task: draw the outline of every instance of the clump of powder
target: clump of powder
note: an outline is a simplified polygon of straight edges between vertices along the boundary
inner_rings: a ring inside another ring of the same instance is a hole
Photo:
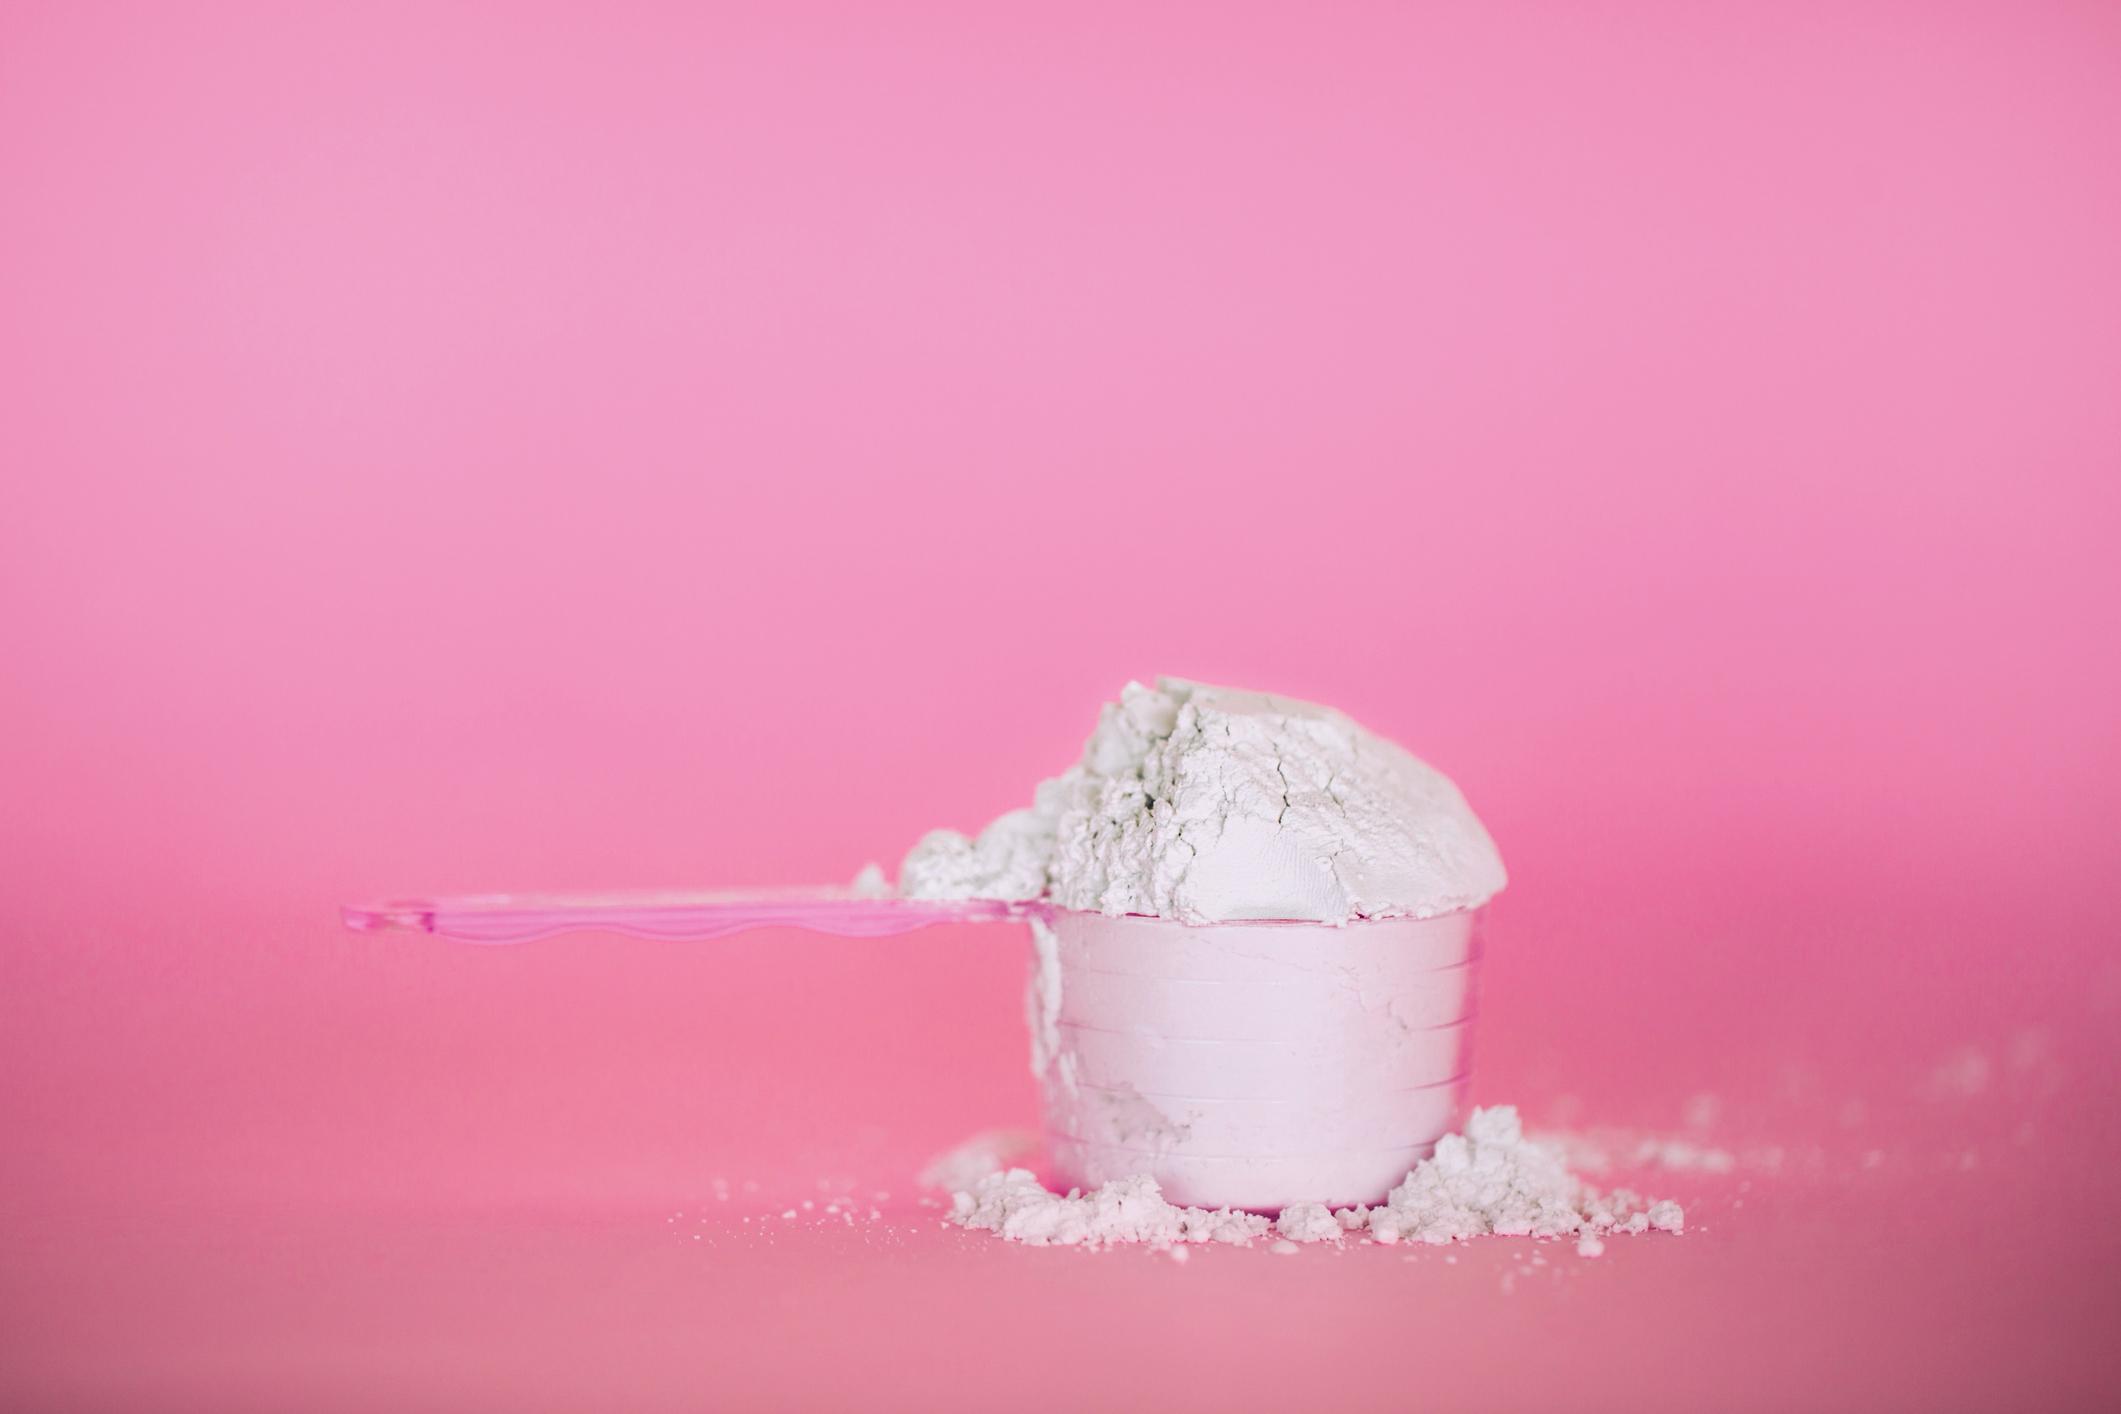
[[[1171,1244],[1213,1242],[1245,1244],[1268,1233],[1273,1226],[1267,1218],[1229,1209],[1211,1210],[1173,1205],[1163,1198],[1156,1180],[1144,1174],[1111,1181],[1088,1193],[1056,1194],[1044,1188],[1029,1170],[1013,1169],[984,1177],[971,1191],[954,1192],[949,1220],[963,1227],[992,1231],[1008,1239],[1036,1246],[1059,1245]]]
[[[1250,919],[1293,919],[1340,923],[1364,917],[1427,917],[1480,905],[1503,887],[1507,877],[1492,841],[1455,786],[1441,773],[1333,709],[1273,695],[1164,678],[1153,688],[1131,683],[1105,707],[1077,765],[1039,787],[1031,807],[1002,815],[975,838],[947,830],[931,832],[906,856],[899,886],[909,897],[1045,898],[1064,907],[1110,914],[1143,914],[1196,923]]]
[[[1584,1233],[1682,1231],[1683,1210],[1670,1200],[1649,1203],[1625,1188],[1604,1195],[1574,1177],[1554,1150],[1526,1138],[1514,1106],[1475,1109],[1463,1134],[1444,1136],[1431,1154],[1368,1215],[1368,1231],[1377,1241],[1389,1243],[1407,1239],[1439,1244],[1488,1234],[1550,1238]]]
[[[1276,1230],[1284,1239],[1300,1242],[1339,1241],[1346,1230],[1337,1216],[1323,1204],[1307,1202],[1292,1205],[1281,1212],[1276,1222]]]
[[[864,865],[857,873],[849,885],[849,892],[856,898],[882,898],[891,896],[893,892],[890,882],[881,865],[874,861]]]
[[[1377,1207],[1331,1210],[1319,1203],[1291,1204],[1274,1220],[1244,1212],[1177,1207],[1164,1199],[1153,1177],[1137,1175],[1104,1184],[1088,1193],[1051,1193],[1023,1168],[992,1174],[952,1196],[951,1222],[1034,1245],[1110,1245],[1132,1243],[1248,1242],[1272,1233],[1285,1243],[1339,1242],[1358,1234],[1383,1245],[1409,1241],[1441,1244],[1488,1236],[1575,1237],[1581,1255],[1598,1256],[1608,1235],[1684,1231],[1684,1212],[1676,1201],[1650,1201],[1624,1188],[1601,1194],[1571,1174],[1555,1150],[1525,1137],[1514,1106],[1475,1109],[1463,1133],[1448,1136]]]

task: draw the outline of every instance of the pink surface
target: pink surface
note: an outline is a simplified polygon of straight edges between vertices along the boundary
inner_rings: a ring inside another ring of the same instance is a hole
[[[46,6],[0,11],[0,1390],[9,1408],[1080,1407],[1405,1406],[2071,1408],[2115,1381],[2116,838],[2121,609],[2121,22],[2107,5],[1157,8]],[[1743,1171],[1646,1180],[1688,1202],[1694,1230],[1580,1261],[1567,1248],[1086,1258],[943,1232],[911,1196],[921,1160],[977,1128],[1032,1122],[1014,926],[843,941],[772,932],[694,946],[584,938],[489,950],[342,932],[337,902],[394,893],[841,881],[936,823],[976,824],[1063,763],[1122,680],[1165,670],[1331,700],[1452,772],[1500,840],[1516,881],[1495,909],[1474,1099],[1518,1101],[1536,1123],[1680,1132],[1698,1094]],[[774,1217],[824,1185],[893,1193],[861,1226]]]

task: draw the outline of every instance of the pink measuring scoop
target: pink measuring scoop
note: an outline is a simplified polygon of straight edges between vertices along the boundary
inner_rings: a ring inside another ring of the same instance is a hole
[[[572,931],[595,930],[665,941],[708,940],[756,928],[795,928],[846,937],[890,936],[938,924],[1019,920],[1045,913],[1045,904],[996,900],[925,900],[861,894],[848,887],[818,887],[758,890],[623,892],[575,895],[505,894],[398,900],[342,906],[345,926],[359,932],[403,931],[480,944],[522,943]]]

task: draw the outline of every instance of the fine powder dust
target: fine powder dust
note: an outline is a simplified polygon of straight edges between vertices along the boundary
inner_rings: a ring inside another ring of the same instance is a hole
[[[1385,1245],[1408,1241],[1442,1244],[1484,1236],[1575,1237],[1581,1255],[1597,1256],[1607,1235],[1684,1231],[1684,1213],[1676,1201],[1652,1201],[1624,1188],[1602,1193],[1573,1176],[1554,1149],[1525,1137],[1514,1106],[1475,1109],[1462,1134],[1449,1135],[1377,1206],[1331,1210],[1318,1203],[1298,1203],[1283,1210],[1277,1220],[1246,1212],[1180,1207],[1165,1201],[1154,1178],[1142,1174],[1106,1183],[1088,1193],[1058,1194],[1045,1189],[1027,1169],[994,1172],[952,1195],[949,1222],[1031,1245],[1082,1245],[1228,1243],[1243,1245],[1271,1234],[1286,1243],[1340,1242],[1357,1235]]]

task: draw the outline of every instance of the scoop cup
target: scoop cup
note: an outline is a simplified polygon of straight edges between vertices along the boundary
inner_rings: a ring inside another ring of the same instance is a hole
[[[1026,1002],[1054,1181],[1065,1187],[1148,1173],[1175,1204],[1273,1211],[1302,1200],[1341,1205],[1378,1203],[1459,1121],[1468,1084],[1483,912],[1472,909],[1431,918],[1361,921],[1339,926],[1289,922],[1186,924],[1163,919],[1060,911],[1030,919],[1035,953]]]

